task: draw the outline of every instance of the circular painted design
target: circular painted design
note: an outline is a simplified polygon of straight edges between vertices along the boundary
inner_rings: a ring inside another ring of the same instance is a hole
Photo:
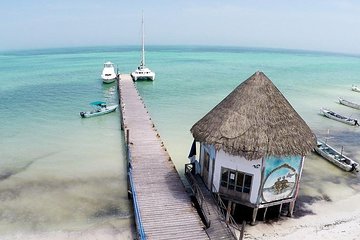
[[[283,199],[289,198],[293,196],[296,184],[297,176],[296,170],[287,164],[284,164],[270,172],[265,180],[263,188],[262,195],[263,202],[270,202]]]

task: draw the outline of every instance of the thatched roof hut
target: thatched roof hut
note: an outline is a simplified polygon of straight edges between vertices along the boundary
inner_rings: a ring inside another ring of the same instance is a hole
[[[217,150],[221,149],[229,154],[237,156],[242,156],[249,160],[259,159],[268,156],[282,156],[299,155],[304,156],[310,152],[315,146],[316,142],[316,137],[304,121],[293,108],[286,99],[266,75],[261,72],[256,72],[240,85],[200,120],[191,128],[191,132],[197,141],[213,145]]]

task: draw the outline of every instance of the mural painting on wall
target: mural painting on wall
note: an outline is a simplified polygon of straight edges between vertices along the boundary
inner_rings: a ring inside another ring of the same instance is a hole
[[[299,156],[297,157],[293,156],[291,157],[279,158],[273,157],[269,157],[266,159],[265,170],[265,176],[263,184],[262,199],[262,203],[270,202],[282,199],[290,198],[294,196],[296,187],[298,175],[300,171],[301,163],[301,157]]]

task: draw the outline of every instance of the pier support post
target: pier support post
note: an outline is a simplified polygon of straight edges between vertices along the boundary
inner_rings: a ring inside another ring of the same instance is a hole
[[[232,205],[231,214],[234,215],[235,214],[236,204],[237,203],[233,203]]]
[[[246,222],[245,219],[242,223],[242,225],[240,235],[238,239],[239,240],[243,240],[245,229]]]
[[[126,144],[129,144],[129,129],[127,129],[126,132]]]

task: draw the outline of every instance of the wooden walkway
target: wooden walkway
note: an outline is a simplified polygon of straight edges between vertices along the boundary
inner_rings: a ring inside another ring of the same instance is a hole
[[[236,239],[229,228],[226,224],[224,218],[222,218],[221,214],[218,209],[217,203],[216,203],[212,194],[206,187],[199,175],[196,175],[196,181],[204,197],[204,198],[206,205],[206,209],[207,217],[211,223],[209,228],[206,229],[206,232],[210,238],[215,240],[220,239],[234,240]]]
[[[209,227],[205,230],[208,235],[210,239],[219,240],[221,239],[234,240],[238,239],[236,232],[234,228],[230,229],[229,225],[225,223],[225,218],[222,213],[218,204],[212,193],[208,190],[200,176],[200,175],[192,173],[192,169],[191,164],[185,164],[185,175],[189,182],[195,198],[197,199],[199,206],[202,210],[202,213],[207,222]]]
[[[133,198],[135,217],[137,225],[139,239],[209,239],[209,238],[204,230],[204,226],[196,210],[193,206],[182,182],[160,137],[134,84],[129,74],[121,74],[118,83],[120,106],[122,117],[122,124],[128,148],[129,168],[129,180]]]

